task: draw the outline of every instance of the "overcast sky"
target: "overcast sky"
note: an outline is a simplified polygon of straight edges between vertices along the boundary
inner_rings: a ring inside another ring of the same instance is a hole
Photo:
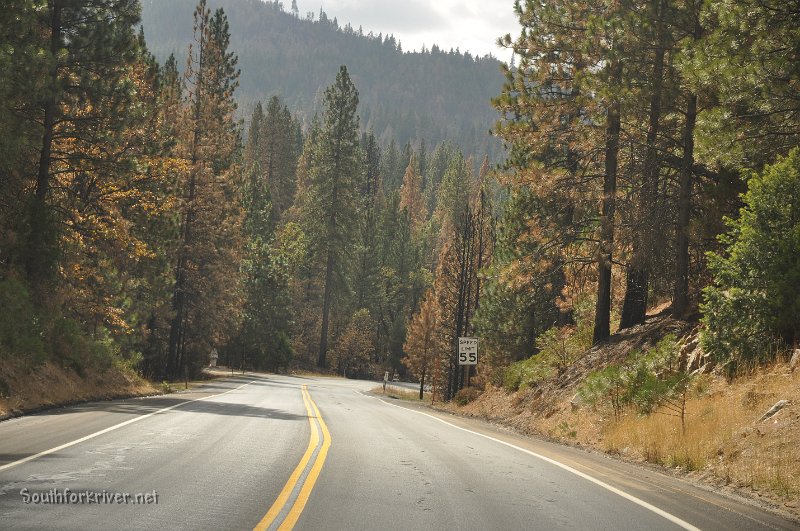
[[[508,33],[515,37],[520,28],[513,12],[513,0],[296,0],[302,18],[311,10],[317,19],[320,8],[331,18],[336,17],[340,27],[350,23],[356,30],[360,25],[365,32],[392,34],[401,42],[404,51],[419,50],[424,44],[429,50],[434,43],[447,52],[451,48],[481,56],[490,54],[504,61],[510,60],[510,53],[495,45],[497,38]],[[283,0],[287,11],[292,0]]]

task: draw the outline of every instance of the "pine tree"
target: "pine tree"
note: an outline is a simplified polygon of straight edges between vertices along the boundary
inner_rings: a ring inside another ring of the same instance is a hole
[[[323,276],[322,317],[317,364],[323,368],[327,364],[330,312],[333,300],[346,292],[346,260],[352,253],[353,240],[357,224],[358,198],[361,159],[359,142],[358,93],[349,76],[346,67],[342,65],[334,83],[326,90],[324,100],[325,112],[319,133],[311,140],[313,153],[308,169],[308,190],[306,194],[303,215],[313,250],[323,261]]]
[[[416,232],[420,230],[427,217],[427,211],[422,190],[422,177],[418,174],[416,158],[412,155],[410,159],[403,178],[403,183],[400,188],[400,208],[407,211],[412,226],[412,230]]]
[[[201,0],[194,14],[195,43],[191,46],[185,76],[188,90],[184,149],[188,168],[183,190],[183,215],[178,256],[175,271],[175,288],[173,300],[174,317],[171,325],[166,375],[176,377],[184,370],[196,370],[210,350],[224,344],[229,334],[235,329],[239,314],[239,266],[240,210],[237,195],[237,160],[240,148],[239,129],[232,116],[236,108],[233,98],[239,73],[236,69],[236,57],[228,50],[229,34],[227,18],[220,8],[211,16],[205,1]]]
[[[266,114],[261,121],[257,151],[261,168],[267,181],[272,199],[273,216],[275,220],[280,220],[294,202],[296,190],[296,169],[301,147],[298,143],[298,135],[299,125],[288,109],[276,95],[268,101]]]
[[[28,35],[36,35],[42,38],[38,45],[44,53],[30,55],[35,60],[27,70],[38,76],[35,103],[26,108],[26,118],[40,125],[39,144],[35,154],[36,158],[34,194],[30,205],[28,246],[25,264],[29,275],[36,284],[52,274],[58,244],[52,236],[57,234],[56,207],[51,192],[54,180],[60,175],[80,171],[80,167],[90,167],[101,173],[106,165],[112,172],[119,164],[117,160],[103,155],[109,151],[104,147],[119,141],[119,135],[125,130],[133,114],[126,111],[132,106],[131,96],[134,92],[124,69],[137,59],[138,43],[133,27],[139,20],[139,6],[137,0],[83,0],[72,2],[50,0]]]
[[[436,343],[437,336],[436,334],[439,324],[437,320],[435,300],[432,292],[428,291],[425,296],[418,312],[413,317],[409,325],[406,339],[403,349],[406,355],[402,361],[420,381],[419,399],[422,400],[427,377],[432,371],[435,355],[441,346]]]

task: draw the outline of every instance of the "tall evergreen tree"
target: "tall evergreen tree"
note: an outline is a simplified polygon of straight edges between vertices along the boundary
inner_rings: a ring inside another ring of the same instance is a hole
[[[138,42],[133,27],[139,20],[139,4],[137,0],[50,0],[45,8],[37,11],[36,25],[27,35],[36,35],[42,39],[37,44],[43,53],[32,54],[33,64],[25,70],[38,76],[35,102],[25,107],[26,118],[39,125],[39,140],[36,152],[35,182],[28,220],[29,226],[26,265],[29,274],[36,283],[53,271],[57,226],[51,189],[57,176],[72,172],[81,167],[90,167],[99,171],[104,166],[117,167],[118,161],[107,156],[109,143],[120,142],[119,136],[129,124],[134,114],[126,111],[132,106],[132,80],[127,75],[123,65],[131,65],[137,58]]]
[[[196,369],[211,349],[223,345],[234,328],[238,317],[240,210],[237,198],[237,165],[240,148],[240,135],[233,114],[236,108],[233,98],[239,73],[236,67],[236,57],[229,49],[229,26],[224,12],[219,8],[212,17],[205,0],[201,0],[194,14],[194,42],[190,49],[185,76],[188,92],[183,147],[188,169],[182,192],[183,208],[179,251],[175,271],[175,287],[173,301],[174,318],[171,325],[166,374],[173,378],[183,371]]]
[[[294,202],[296,190],[296,170],[301,147],[298,142],[299,138],[299,125],[288,109],[277,96],[273,96],[268,102],[266,112],[261,123],[257,150],[259,163],[269,188],[272,199],[273,218],[279,221]]]
[[[330,312],[334,298],[344,295],[347,291],[346,268],[346,259],[351,256],[357,221],[359,184],[361,173],[361,160],[359,140],[358,93],[350,78],[346,66],[341,66],[334,83],[325,92],[324,104],[325,110],[319,133],[312,140],[313,155],[309,165],[308,190],[306,194],[303,215],[313,250],[322,260],[323,274],[322,318],[317,362],[320,367],[326,367],[329,336]]]

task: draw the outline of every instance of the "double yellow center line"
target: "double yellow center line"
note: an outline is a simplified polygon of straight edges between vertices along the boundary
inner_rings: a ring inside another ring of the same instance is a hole
[[[327,427],[316,405],[309,394],[307,386],[302,385],[302,394],[311,430],[311,434],[308,446],[302,458],[270,509],[254,529],[258,531],[267,530],[290,530],[295,526],[305,506],[322,469],[331,443],[331,437]]]

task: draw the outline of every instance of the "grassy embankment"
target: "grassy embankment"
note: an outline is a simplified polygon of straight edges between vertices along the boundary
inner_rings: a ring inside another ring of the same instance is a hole
[[[515,364],[485,384],[484,392],[464,406],[450,405],[449,409],[462,414],[484,418],[529,434],[596,449],[630,460],[657,464],[674,473],[681,473],[720,489],[732,489],[772,503],[800,517],[800,409],[800,368],[792,372],[785,357],[779,357],[770,365],[730,379],[706,366],[704,370],[686,370],[685,423],[679,417],[684,395],[681,389],[668,400],[653,400],[649,391],[649,409],[624,389],[617,389],[615,403],[613,386],[588,388],[605,367],[630,367],[632,357],[644,358],[650,348],[664,344],[662,338],[673,334],[676,357],[684,363],[690,358],[699,359],[694,326],[667,318],[651,318],[646,325],[618,334],[603,348],[581,349],[586,341],[579,330],[550,343],[543,356]],[[770,419],[761,420],[762,416],[781,399],[789,403]],[[621,385],[631,387],[637,371],[631,370],[623,374]]]

